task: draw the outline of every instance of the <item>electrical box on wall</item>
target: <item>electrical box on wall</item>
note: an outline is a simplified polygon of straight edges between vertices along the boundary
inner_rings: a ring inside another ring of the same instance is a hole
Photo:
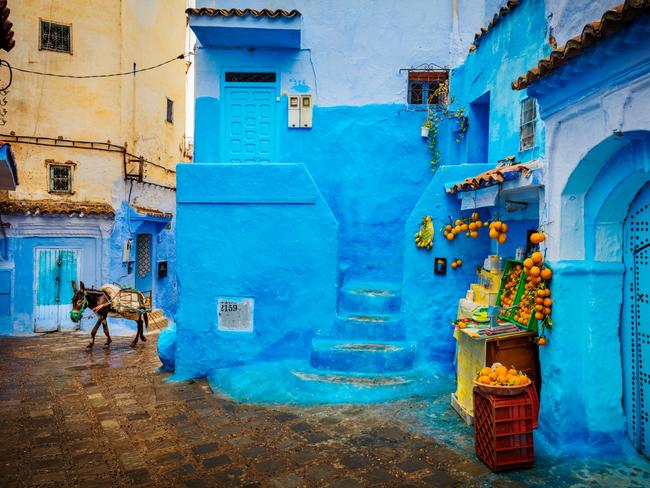
[[[300,127],[305,128],[312,128],[312,109],[313,111],[312,102],[312,95],[300,95]]]
[[[288,97],[288,128],[300,128],[300,97],[296,95],[292,95]]]

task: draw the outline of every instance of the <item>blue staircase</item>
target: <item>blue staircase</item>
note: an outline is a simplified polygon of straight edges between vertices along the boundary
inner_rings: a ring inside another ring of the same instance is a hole
[[[398,288],[391,284],[383,283],[349,283],[341,289],[339,296],[338,314],[331,337],[320,337],[313,339],[310,360],[311,366],[317,370],[367,374],[382,374],[406,371],[413,367],[416,355],[416,346],[414,342],[406,341],[403,323],[400,316],[401,296]]]

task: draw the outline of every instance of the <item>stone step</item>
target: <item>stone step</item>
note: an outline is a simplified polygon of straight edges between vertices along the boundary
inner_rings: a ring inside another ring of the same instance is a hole
[[[403,341],[359,342],[352,340],[328,339],[313,339],[310,362],[313,367],[322,370],[367,373],[379,373],[404,371],[412,368],[415,360],[416,347],[415,343]]]
[[[161,309],[153,309],[148,315],[148,330],[154,330],[163,329],[168,326],[168,321]]]
[[[353,283],[346,284],[340,291],[339,296],[339,312],[346,314],[390,314],[399,313],[401,304],[401,295],[399,289],[396,285],[389,283]]]
[[[358,313],[360,314],[342,315],[338,316],[335,323],[335,335],[339,338],[361,340],[385,340],[389,341],[402,340],[405,338],[404,327],[398,315],[369,315]]]
[[[414,380],[408,377],[393,374],[381,375],[374,374],[368,375],[353,374],[317,373],[302,371],[291,371],[292,374],[303,381],[336,384],[349,385],[365,387],[387,387],[407,385]]]

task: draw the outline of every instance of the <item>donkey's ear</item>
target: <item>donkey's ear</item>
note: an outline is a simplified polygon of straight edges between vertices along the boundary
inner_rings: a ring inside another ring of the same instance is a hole
[[[80,281],[80,289],[81,291],[85,290],[85,286],[83,282],[84,281]]]
[[[77,292],[77,286],[75,281],[72,281],[72,288],[75,293]]]

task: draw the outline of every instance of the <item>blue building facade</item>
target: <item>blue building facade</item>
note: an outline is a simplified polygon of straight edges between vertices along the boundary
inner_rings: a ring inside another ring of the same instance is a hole
[[[178,240],[180,304],[178,315],[177,375],[186,376],[202,375],[224,366],[281,358],[311,359],[312,367],[370,373],[410,369],[415,363],[418,342],[408,339],[400,314],[405,221],[432,177],[429,151],[419,132],[426,114],[426,98],[434,95],[434,78],[413,89],[408,70],[424,65],[435,66],[436,76],[448,76],[444,68],[453,62],[457,44],[468,42],[470,35],[458,26],[481,23],[483,9],[456,8],[446,1],[425,9],[422,2],[411,1],[387,14],[373,2],[351,5],[347,2],[270,2],[271,11],[228,10],[250,6],[234,2],[203,2],[189,12],[190,26],[199,40],[196,53],[195,164],[178,172]],[[254,300],[254,329],[243,334],[221,329],[216,303],[229,297]],[[200,266],[187,263],[209,222],[218,222],[210,255]],[[273,186],[281,184],[293,189],[284,196]],[[368,351],[367,341],[382,343],[380,350]],[[218,196],[202,184],[209,181],[219,190]],[[227,271],[236,264],[247,271]],[[198,296],[206,301],[197,311]],[[293,228],[285,229],[284,222],[292,222]]]

